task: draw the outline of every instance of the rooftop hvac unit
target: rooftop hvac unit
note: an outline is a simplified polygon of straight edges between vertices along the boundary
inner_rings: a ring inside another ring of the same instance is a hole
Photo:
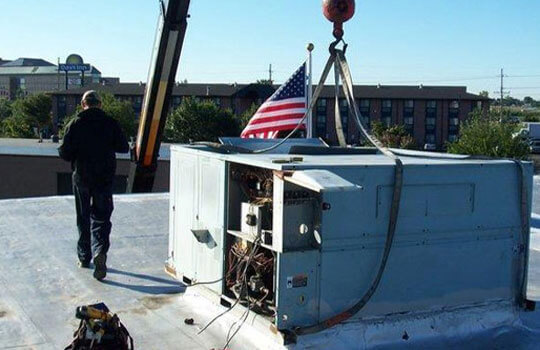
[[[238,303],[259,315],[258,319],[284,333],[323,322],[345,311],[357,302],[371,286],[380,266],[386,239],[393,188],[395,162],[371,149],[332,149],[316,140],[290,140],[269,154],[237,153],[238,150],[253,149],[272,141],[227,139],[221,147],[198,145],[172,147],[169,254],[168,270],[185,283],[220,281],[204,286],[225,304]],[[358,321],[427,314],[443,314],[448,310],[473,308],[488,303],[512,311],[525,288],[526,256],[528,249],[528,227],[522,232],[521,180],[530,195],[532,180],[532,164],[524,161],[521,167],[509,160],[481,160],[455,156],[438,157],[432,153],[412,152],[400,157],[404,165],[402,194],[395,235],[380,284],[370,300],[353,318]]]

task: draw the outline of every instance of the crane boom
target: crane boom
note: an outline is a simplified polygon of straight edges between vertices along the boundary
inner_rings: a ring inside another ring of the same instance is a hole
[[[171,94],[175,83],[175,79],[186,30],[190,0],[160,0],[161,11],[159,19],[154,48],[145,91],[136,144],[132,152],[132,161],[128,183],[128,193],[152,192],[163,131],[169,108]]]

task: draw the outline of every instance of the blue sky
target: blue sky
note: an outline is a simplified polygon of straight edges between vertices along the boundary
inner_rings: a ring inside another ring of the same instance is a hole
[[[540,100],[540,0],[509,1],[505,0],[357,0],[357,15],[345,25],[345,40],[349,43],[348,56],[355,83],[361,84],[452,85],[466,85],[472,93],[487,89],[492,97],[499,88],[498,72],[504,67],[507,76],[505,83],[512,96],[521,97],[528,95]],[[192,0],[189,24],[177,79],[192,82],[250,82],[268,77],[268,65],[273,64],[275,82],[283,82],[305,58],[307,42],[314,42],[314,72],[316,79],[327,58],[327,47],[331,40],[331,25],[322,15],[319,0]],[[158,0],[96,0],[84,2],[68,0],[35,0],[13,1],[2,0],[0,7],[0,57],[7,59],[22,57],[40,57],[56,63],[59,56],[63,61],[70,53],[78,53],[101,70],[105,76],[119,76],[123,82],[146,81],[158,12]]]

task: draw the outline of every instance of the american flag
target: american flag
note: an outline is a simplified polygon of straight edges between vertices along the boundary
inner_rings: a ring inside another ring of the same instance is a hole
[[[279,131],[286,130],[292,130],[297,126],[306,112],[307,107],[306,90],[306,64],[303,64],[289,79],[286,83],[281,86],[271,97],[262,104],[253,116],[241,134],[241,138],[277,138]],[[305,129],[305,120],[300,128]]]

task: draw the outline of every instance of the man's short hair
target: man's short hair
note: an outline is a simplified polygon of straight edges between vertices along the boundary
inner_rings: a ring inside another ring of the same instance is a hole
[[[101,103],[101,99],[96,91],[92,90],[91,90],[84,92],[81,102],[85,102],[87,106],[92,107],[99,106]]]

